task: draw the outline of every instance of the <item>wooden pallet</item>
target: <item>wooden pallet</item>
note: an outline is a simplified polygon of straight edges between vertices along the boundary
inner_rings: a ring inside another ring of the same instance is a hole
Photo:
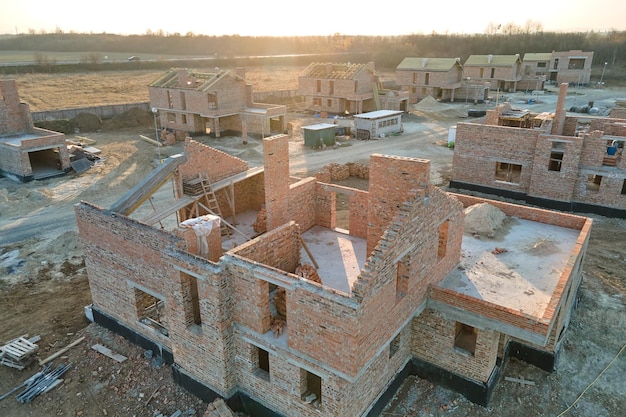
[[[33,359],[34,354],[38,351],[38,346],[24,337],[20,337],[12,340],[0,348],[0,364],[1,364],[21,370],[26,366],[29,361]]]

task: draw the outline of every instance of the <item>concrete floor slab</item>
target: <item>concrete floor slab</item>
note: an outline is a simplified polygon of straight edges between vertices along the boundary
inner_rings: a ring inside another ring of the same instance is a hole
[[[366,240],[337,231],[315,226],[302,235],[303,239],[319,266],[317,271],[322,281],[323,285],[345,293],[350,294],[352,286],[356,280],[365,264],[366,258]],[[301,263],[313,264],[303,247],[301,255]]]
[[[478,238],[470,235],[464,235],[462,242],[462,258],[459,266],[444,279],[440,286],[482,300],[518,311],[538,318],[542,317],[575,244],[580,231],[516,218],[510,219],[508,232],[493,239],[482,237]],[[502,253],[492,253],[496,248],[505,249]]]

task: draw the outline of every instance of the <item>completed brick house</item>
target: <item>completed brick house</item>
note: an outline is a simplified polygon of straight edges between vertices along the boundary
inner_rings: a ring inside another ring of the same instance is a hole
[[[522,79],[522,71],[521,73],[522,63],[519,54],[511,55],[496,55],[490,54],[488,55],[470,55],[463,65],[463,77],[467,80],[477,80],[490,82],[490,89],[508,92],[515,92],[517,89],[517,83]]]
[[[374,62],[366,64],[346,63],[311,63],[298,78],[298,92],[304,99],[306,110],[317,112],[325,112],[331,114],[358,114],[378,110],[391,110],[408,111],[408,92],[394,89],[384,88],[375,71]]]
[[[405,90],[409,90],[410,100],[411,103],[416,103],[427,96],[431,96],[437,100],[442,101],[454,101],[456,92],[462,85],[463,69],[459,58],[432,58],[406,57],[396,68],[396,84]]]
[[[181,132],[182,139],[189,134],[210,134],[215,137],[231,132],[241,132],[245,142],[248,132],[263,137],[285,132],[286,106],[252,102],[252,86],[245,81],[245,69],[239,68],[234,70],[220,70],[210,73],[203,73],[187,69],[171,69],[148,85],[151,109],[157,114],[161,127],[170,131]]]
[[[0,80],[0,176],[4,176],[18,182],[23,182],[63,175],[71,170],[70,155],[67,148],[65,134],[35,127],[34,127],[29,106],[21,102],[15,80]]]
[[[175,203],[148,217],[134,218],[124,202],[137,200],[131,194],[108,210],[82,201],[75,208],[91,288],[95,321],[158,353],[173,365],[174,379],[207,401],[224,396],[234,408],[246,399],[248,414],[275,416],[377,416],[405,377],[412,373],[455,388],[475,402],[486,405],[509,353],[552,371],[578,289],[591,220],[578,216],[446,193],[431,183],[429,160],[373,154],[370,159],[368,191],[332,184],[329,171],[307,178],[289,177],[289,139],[285,134],[263,139],[264,168],[249,168],[245,162],[187,138],[184,153],[162,164],[174,170]],[[509,245],[509,253],[493,255],[494,241],[464,233],[465,208],[487,202],[512,218],[511,232],[496,244]],[[519,238],[522,232],[540,242],[548,239],[559,247],[549,255],[528,253]],[[214,193],[225,221],[236,226],[236,233],[224,234],[215,216],[207,216],[208,197]],[[349,226],[336,229],[337,194],[349,195]],[[177,214],[174,225],[165,229],[151,226],[169,214]],[[213,182],[198,188],[199,180],[210,177]],[[503,284],[500,274],[511,276]],[[139,187],[136,192],[145,196],[146,190]]]
[[[537,117],[524,110],[514,110],[507,102],[493,110],[488,110],[485,124],[461,123],[457,124],[451,187],[482,191],[522,199],[537,205],[569,211],[590,212],[611,216],[626,217],[626,161],[622,155],[626,134],[626,119],[574,115],[568,116],[564,107],[568,84],[561,84],[556,113]]]

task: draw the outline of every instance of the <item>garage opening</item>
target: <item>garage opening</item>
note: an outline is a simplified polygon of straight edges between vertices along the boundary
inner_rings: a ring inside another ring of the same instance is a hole
[[[36,179],[40,179],[58,175],[63,173],[59,150],[58,148],[51,148],[49,149],[41,150],[30,152],[28,154],[33,176]]]

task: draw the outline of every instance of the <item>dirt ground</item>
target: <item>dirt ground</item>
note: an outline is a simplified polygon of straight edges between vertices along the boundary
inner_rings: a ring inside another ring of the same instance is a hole
[[[60,363],[73,363],[62,385],[26,404],[21,404],[12,396],[0,401],[0,416],[155,416],[160,412],[168,416],[178,409],[189,415],[201,416],[207,405],[173,384],[169,368],[150,358],[148,353],[88,321],[82,311],[91,301],[72,205],[83,199],[107,208],[156,166],[159,158],[181,152],[181,145],[157,149],[139,138],[139,134],[154,136],[153,127],[142,128],[83,134],[96,142],[104,160],[83,174],[19,184],[0,177],[0,343],[25,334],[41,336],[38,359],[44,359],[82,336],[87,339],[52,362],[54,368]],[[617,416],[626,409],[626,352],[611,363],[626,342],[626,271],[626,220],[592,216],[595,220],[584,268],[585,277],[555,373],[548,373],[513,359],[506,365],[504,375],[535,382],[532,386],[502,380],[495,391],[490,406],[486,408],[472,404],[459,395],[415,377],[404,383],[382,415],[389,416],[436,416],[440,415],[473,416],[556,416],[582,396],[567,414],[573,416]],[[445,188],[450,175],[453,151],[446,147],[449,127],[462,120],[470,104],[459,103],[415,110],[402,121],[406,131],[398,137],[374,141],[345,140],[337,149],[312,150],[303,147],[301,138],[293,137],[290,143],[292,176],[311,174],[330,162],[366,162],[372,152],[431,159],[432,182]],[[252,166],[261,165],[261,141],[253,138],[244,146],[240,138],[229,137],[220,139],[198,138],[206,143],[247,160]],[[40,370],[34,362],[22,371],[0,365],[0,396]],[[611,106],[610,96],[625,97],[625,92],[602,92],[595,97],[584,91],[572,97],[581,102],[593,98],[602,105]],[[92,350],[94,343],[100,343],[129,358],[119,363]],[[157,206],[172,197],[171,186],[165,186],[155,196],[153,203]],[[291,114],[288,121],[301,126],[320,120]],[[148,204],[140,210],[153,210]]]

